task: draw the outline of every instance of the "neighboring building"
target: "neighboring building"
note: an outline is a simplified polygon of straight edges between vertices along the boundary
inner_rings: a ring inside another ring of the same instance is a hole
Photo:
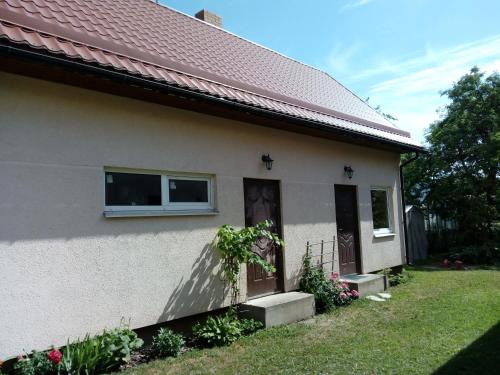
[[[425,224],[425,218],[423,212],[417,207],[413,205],[407,205],[405,211],[406,215],[407,235],[407,244],[408,262],[412,263],[418,260],[426,259],[428,255],[428,245],[427,234]]]
[[[2,196],[0,215],[0,333],[0,357],[66,343],[67,339],[118,325],[121,318],[131,319],[132,328],[143,327],[220,308],[228,303],[218,271],[218,255],[209,247],[218,227],[225,223],[240,227],[270,218],[286,243],[283,251],[270,250],[265,243],[259,244],[262,256],[276,263],[277,273],[268,275],[254,269],[243,273],[242,298],[297,289],[306,243],[339,238],[334,268],[342,273],[366,273],[405,263],[399,174],[400,153],[422,150],[420,145],[327,74],[234,35],[208,23],[145,0],[27,1],[0,2],[0,192]],[[269,170],[261,159],[268,155],[274,162]],[[204,11],[198,16],[222,21]]]

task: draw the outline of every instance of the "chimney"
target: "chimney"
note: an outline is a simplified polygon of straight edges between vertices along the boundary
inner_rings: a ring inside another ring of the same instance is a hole
[[[216,14],[208,11],[204,9],[201,10],[195,14],[195,17],[201,20],[216,26],[220,28],[222,28],[222,18]]]

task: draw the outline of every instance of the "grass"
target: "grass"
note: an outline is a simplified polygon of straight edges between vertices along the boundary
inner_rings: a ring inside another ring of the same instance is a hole
[[[243,339],[228,347],[191,351],[175,359],[159,360],[127,371],[127,375],[190,374],[432,374],[443,374],[497,373],[500,368],[500,270],[448,271],[418,269],[410,271],[414,277],[409,283],[390,289],[394,298],[384,303],[361,300],[348,307],[318,316],[313,321],[272,328]]]

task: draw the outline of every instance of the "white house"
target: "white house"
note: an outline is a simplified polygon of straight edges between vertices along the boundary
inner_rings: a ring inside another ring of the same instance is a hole
[[[228,305],[220,278],[217,254],[209,247],[219,226],[226,224],[242,227],[269,218],[285,241],[284,250],[262,247],[262,255],[276,264],[277,273],[265,274],[254,268],[242,274],[243,299],[297,290],[307,242],[335,240],[334,268],[343,274],[368,273],[405,263],[399,171],[400,154],[422,150],[419,144],[327,74],[230,33],[220,27],[146,0],[28,1],[0,2],[0,255],[0,357],[66,343],[68,339],[116,326],[124,316],[136,329],[216,309]],[[219,22],[211,13],[201,12],[197,17]]]

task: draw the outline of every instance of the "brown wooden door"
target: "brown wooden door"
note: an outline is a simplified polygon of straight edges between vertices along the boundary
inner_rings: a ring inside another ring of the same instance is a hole
[[[270,180],[244,179],[245,221],[245,226],[252,226],[265,220],[272,220],[273,224],[271,231],[277,234],[281,237],[281,222],[280,195],[279,182]],[[254,252],[275,266],[276,272],[267,272],[257,265],[248,265],[247,270],[247,293],[249,298],[275,293],[282,291],[282,265],[281,250],[272,242],[265,238],[261,238],[253,248]]]
[[[360,273],[360,262],[359,239],[358,225],[357,204],[356,189],[354,186],[342,185],[335,185],[335,194],[336,216],[340,273],[342,275],[356,273]]]

